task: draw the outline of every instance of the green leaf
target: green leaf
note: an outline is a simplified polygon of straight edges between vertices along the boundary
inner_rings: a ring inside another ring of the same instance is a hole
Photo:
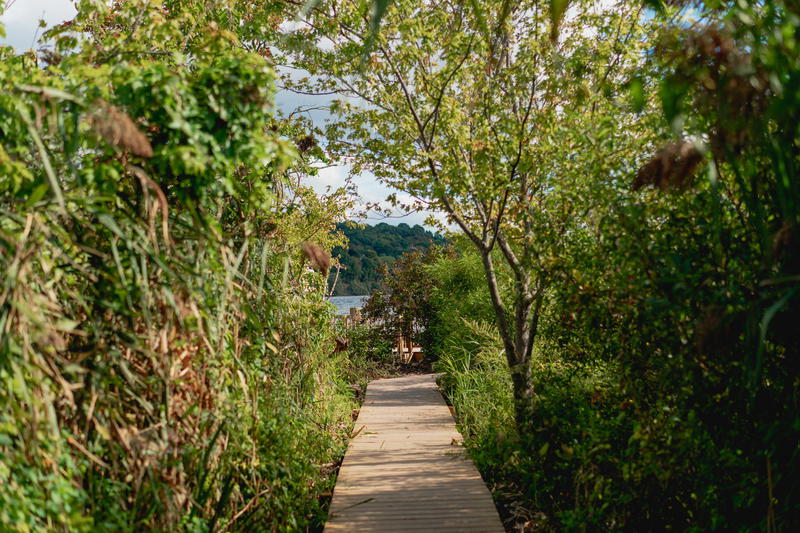
[[[551,28],[550,37],[553,42],[557,41],[560,29],[560,25],[569,6],[570,0],[550,0],[549,12],[551,23]]]
[[[643,80],[638,77],[631,80],[628,87],[629,95],[631,106],[635,113],[640,113],[644,109],[646,102],[646,97]]]
[[[545,456],[547,453],[549,449],[549,442],[545,442],[540,448],[539,451],[539,455],[541,456]]]
[[[19,91],[43,95],[49,98],[72,101],[84,106],[83,101],[79,98],[62,90],[51,87],[22,84],[16,87]]]
[[[31,207],[37,203],[46,193],[50,187],[47,183],[42,183],[33,190],[23,206],[27,209]]]
[[[469,3],[476,20],[478,27],[483,34],[488,38],[490,31],[484,15],[483,10],[477,0],[468,0]]]
[[[687,95],[689,88],[688,83],[684,80],[676,76],[669,76],[662,81],[660,89],[660,96],[664,114],[669,123],[674,126],[676,122],[680,122],[684,106],[684,101]]]
[[[124,234],[114,219],[110,214],[105,213],[99,214],[97,218],[99,222],[108,228],[113,233],[119,238],[124,240],[125,236]]]
[[[321,0],[307,0],[304,4],[299,12],[299,16],[306,16],[316,7],[321,3]]]
[[[37,148],[47,177],[51,188],[58,204],[62,211],[66,211],[66,207],[60,185],[53,169],[47,150],[38,133],[26,110],[20,113],[28,128],[28,131]]]
[[[388,7],[391,4],[392,0],[373,0],[367,38],[364,42],[364,48],[362,58],[362,68],[366,66],[369,55],[373,49],[378,36],[378,32],[380,28],[381,22]]]

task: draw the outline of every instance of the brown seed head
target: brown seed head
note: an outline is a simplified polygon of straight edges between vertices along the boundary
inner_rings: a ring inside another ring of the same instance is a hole
[[[703,156],[692,142],[685,141],[668,143],[658,150],[651,160],[641,167],[632,186],[635,191],[647,185],[652,185],[662,190],[680,188],[687,184],[694,176],[699,165],[703,161]]]
[[[312,267],[326,275],[331,265],[331,258],[327,251],[326,251],[318,245],[307,241],[302,244],[302,255],[311,262]]]
[[[102,100],[97,100],[92,106],[96,109],[88,116],[88,122],[91,128],[108,143],[126,151],[145,158],[149,158],[153,156],[152,146],[147,138],[138,128],[132,119],[124,112],[112,105]]]

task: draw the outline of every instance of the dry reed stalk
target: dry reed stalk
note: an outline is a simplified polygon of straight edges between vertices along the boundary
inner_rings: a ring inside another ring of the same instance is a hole
[[[127,170],[139,179],[141,185],[146,194],[148,189],[152,190],[155,194],[158,201],[153,203],[159,207],[151,212],[152,215],[149,220],[150,232],[154,235],[153,222],[152,218],[155,214],[160,207],[161,213],[162,238],[169,248],[172,244],[169,231],[168,213],[169,215],[169,207],[166,196],[160,186],[151,178],[147,174],[143,169],[134,165],[127,165]]]

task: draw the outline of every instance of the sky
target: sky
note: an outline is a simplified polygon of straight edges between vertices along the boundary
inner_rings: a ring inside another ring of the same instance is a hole
[[[49,27],[72,18],[76,12],[71,0],[6,0],[7,9],[0,17],[0,22],[5,27],[6,37],[0,37],[0,44],[12,46],[20,52],[41,46],[37,41],[44,29],[39,28],[39,20],[43,19]],[[359,195],[364,203],[381,202],[391,193],[395,191],[381,184],[368,172],[353,177],[353,183],[357,186]],[[318,176],[309,178],[309,183],[318,193],[324,193],[327,187],[336,188],[344,184],[350,169],[345,165],[337,165],[321,169]],[[276,97],[277,104],[284,113],[292,112],[299,106],[324,106],[330,103],[330,97],[299,95],[280,90]],[[373,215],[362,221],[371,224],[382,222],[397,224],[403,222],[410,225],[421,224],[430,213],[422,212],[384,219],[381,215]],[[309,116],[321,126],[329,116],[325,111],[310,111]],[[398,200],[404,200],[403,195],[398,193]]]
[[[8,6],[6,10],[0,17],[0,21],[5,26],[6,38],[0,38],[0,43],[13,46],[20,51],[38,47],[37,40],[43,30],[38,25],[40,19],[44,19],[49,27],[72,18],[76,12],[74,7],[69,0],[4,0]]]

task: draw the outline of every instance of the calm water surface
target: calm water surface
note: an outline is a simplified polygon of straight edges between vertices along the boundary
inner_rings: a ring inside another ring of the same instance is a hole
[[[361,308],[369,297],[369,295],[363,295],[359,296],[337,296],[331,297],[327,300],[336,306],[338,315],[344,315],[349,314],[350,308],[355,307]]]

